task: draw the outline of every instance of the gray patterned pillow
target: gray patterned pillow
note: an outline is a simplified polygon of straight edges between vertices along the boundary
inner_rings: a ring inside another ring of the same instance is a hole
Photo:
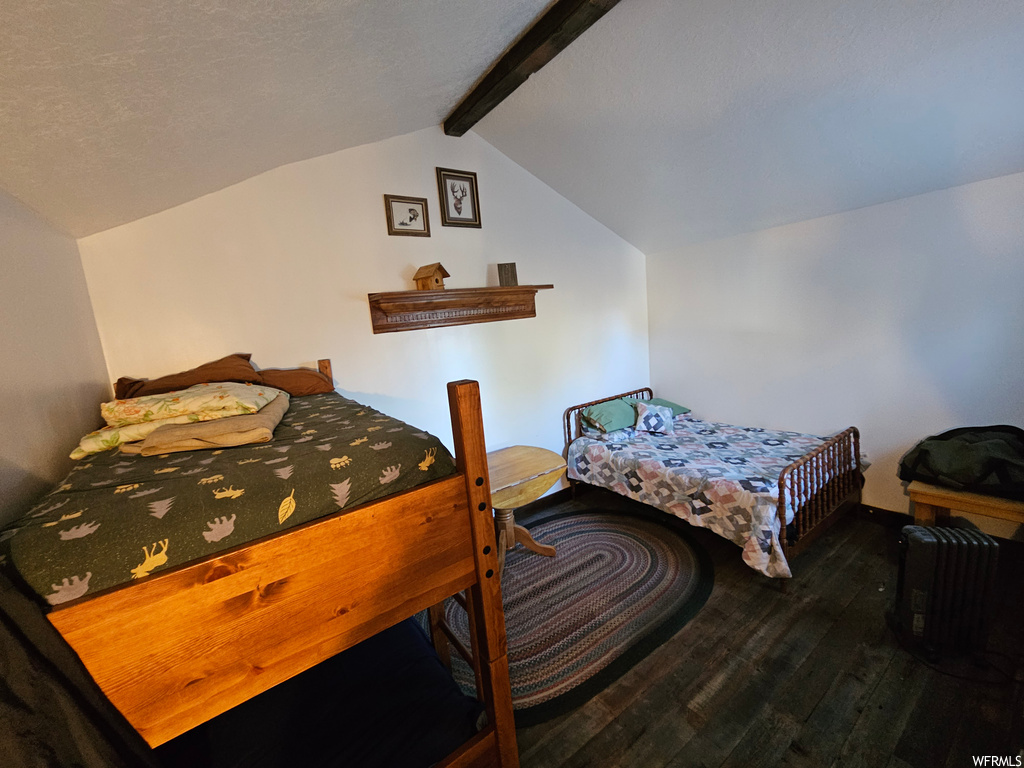
[[[653,405],[640,401],[637,405],[637,418],[635,426],[637,430],[644,431],[655,434],[670,434],[673,430],[673,413],[671,408]]]

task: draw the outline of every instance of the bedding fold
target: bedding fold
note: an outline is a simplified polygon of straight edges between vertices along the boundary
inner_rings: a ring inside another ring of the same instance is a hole
[[[206,422],[161,426],[140,442],[121,445],[122,453],[151,456],[177,452],[213,449],[268,442],[272,439],[274,430],[287,412],[290,398],[287,394],[282,393],[255,414],[239,415]]]
[[[239,415],[254,414],[283,393],[271,387],[229,382],[197,384],[185,390],[109,402],[101,405],[101,414],[108,426],[85,435],[71,454],[71,458],[76,460],[129,443],[143,440],[162,426],[212,421]]]

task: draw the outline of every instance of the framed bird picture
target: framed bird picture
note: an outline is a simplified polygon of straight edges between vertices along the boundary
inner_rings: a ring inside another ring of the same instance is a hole
[[[481,228],[481,224],[476,173],[437,167],[436,171],[439,193],[442,226],[469,227]]]
[[[386,211],[388,234],[395,236],[411,236],[430,237],[430,232],[427,203],[427,199],[423,198],[392,195],[385,194],[384,199]]]

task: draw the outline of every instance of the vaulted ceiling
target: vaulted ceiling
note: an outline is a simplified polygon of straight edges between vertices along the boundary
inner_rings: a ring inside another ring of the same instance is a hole
[[[690,243],[797,221],[1024,170],[1024,8],[1019,0],[742,0],[622,0],[606,16],[475,126],[479,135],[640,249],[650,254]],[[550,0],[328,0],[306,3],[278,0],[5,0],[0,25],[0,187],[78,237],[176,205],[286,163],[437,125],[491,64],[547,6]]]
[[[506,48],[543,12],[550,0],[91,0],[3,0],[0,16],[0,187],[73,235],[83,236],[180,204],[281,165],[437,125]]]
[[[475,127],[486,140],[648,255],[687,244],[799,221],[1024,170],[1024,3],[1017,0],[744,0],[625,0]]]

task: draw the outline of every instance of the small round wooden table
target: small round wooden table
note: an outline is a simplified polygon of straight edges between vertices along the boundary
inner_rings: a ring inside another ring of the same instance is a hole
[[[494,510],[499,552],[507,552],[520,543],[533,552],[550,557],[555,555],[555,548],[536,542],[525,527],[515,523],[514,510],[539,498],[559,480],[567,465],[560,455],[546,449],[528,446],[513,446],[486,454],[490,480],[491,502]],[[499,575],[503,568],[504,560],[503,556],[499,561]]]

